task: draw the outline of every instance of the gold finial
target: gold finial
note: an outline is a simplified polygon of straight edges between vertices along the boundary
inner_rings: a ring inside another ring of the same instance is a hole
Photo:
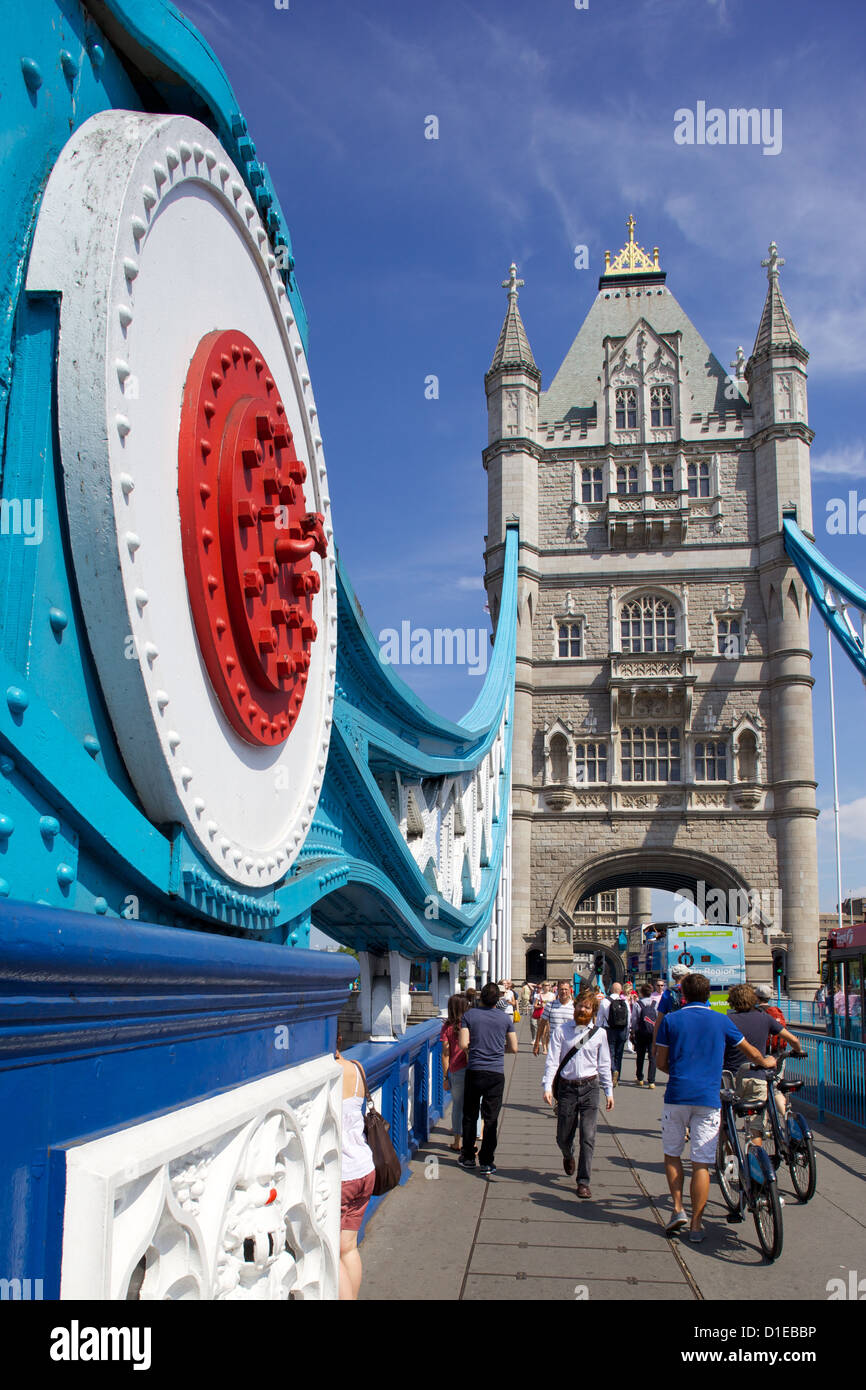
[[[648,254],[634,239],[634,232],[636,224],[634,216],[630,214],[627,221],[628,241],[611,262],[611,252],[605,252],[605,273],[625,275],[643,271],[660,271],[658,246],[654,248],[652,259]]]

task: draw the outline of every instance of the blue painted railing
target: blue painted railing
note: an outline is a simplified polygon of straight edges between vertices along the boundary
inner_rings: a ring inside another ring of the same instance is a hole
[[[803,1025],[822,1029],[827,1026],[828,1014],[825,1006],[823,1012],[819,1006],[813,1002],[774,996],[771,1002],[782,1011],[787,1022],[793,1025]]]
[[[803,1079],[806,1084],[797,1095],[817,1108],[819,1120],[829,1115],[866,1129],[866,1044],[848,1041],[799,1030],[794,1031],[807,1055],[801,1059],[789,1058],[786,1062],[786,1078]]]
[[[368,1088],[378,1108],[390,1126],[390,1136],[401,1161],[404,1183],[409,1177],[409,1160],[427,1141],[434,1125],[443,1115],[448,1099],[443,1086],[441,1031],[442,1019],[433,1020],[411,1027],[402,1038],[392,1042],[369,1042],[358,1045],[345,1054],[349,1059],[360,1062],[367,1076]],[[384,1197],[375,1197],[369,1204],[362,1229],[375,1211]]]

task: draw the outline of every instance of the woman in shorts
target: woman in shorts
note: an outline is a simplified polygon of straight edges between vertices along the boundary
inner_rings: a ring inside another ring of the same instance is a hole
[[[342,1039],[338,1037],[338,1049],[335,1055],[343,1070],[342,1101],[342,1164],[339,1299],[348,1301],[357,1300],[362,1278],[362,1266],[357,1246],[358,1234],[375,1184],[375,1167],[372,1152],[365,1138],[363,1110],[367,1080],[361,1066],[341,1056],[339,1049]]]

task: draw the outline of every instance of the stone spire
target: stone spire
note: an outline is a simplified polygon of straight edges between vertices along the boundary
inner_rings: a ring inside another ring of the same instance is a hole
[[[508,306],[500,335],[488,375],[502,367],[519,367],[540,380],[540,372],[536,364],[519,311],[517,302],[519,289],[524,286],[524,281],[517,278],[517,265],[513,262],[510,267],[509,279],[502,281],[502,287],[508,290]]]
[[[771,242],[769,249],[769,257],[760,263],[767,269],[769,286],[754,346],[752,357],[756,359],[777,349],[805,353],[779,286],[779,271],[786,261],[778,255],[776,242]]]

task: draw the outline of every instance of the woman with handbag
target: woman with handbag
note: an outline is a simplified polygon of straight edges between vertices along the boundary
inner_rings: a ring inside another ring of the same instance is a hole
[[[452,1151],[460,1151],[462,1144],[463,1102],[468,1055],[459,1045],[459,1033],[463,1017],[469,1005],[465,995],[456,994],[449,997],[447,1017],[441,1028],[443,1079],[445,1090],[450,1091],[452,1103],[451,1126],[453,1135],[451,1146]]]
[[[342,1057],[339,1050],[342,1039],[338,1037],[338,1049],[335,1055],[342,1068],[342,1164],[339,1299],[344,1301],[357,1300],[362,1278],[362,1267],[357,1245],[358,1233],[374,1188],[376,1175],[373,1154],[366,1141],[363,1111],[366,1090],[366,1078],[360,1065]]]

